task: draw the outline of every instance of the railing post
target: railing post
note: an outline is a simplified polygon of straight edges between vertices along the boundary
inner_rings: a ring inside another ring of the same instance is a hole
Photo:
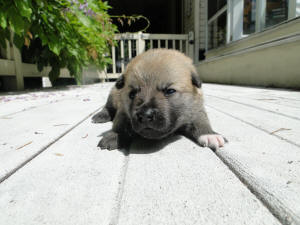
[[[226,42],[227,44],[231,42],[233,39],[233,3],[232,5],[233,1],[234,0],[228,0],[227,3],[227,18],[226,31],[227,29],[226,36]]]
[[[17,91],[18,90],[23,90],[24,88],[24,81],[22,71],[22,61],[20,52],[18,48],[13,44],[13,48],[12,46],[13,52],[13,58],[15,66],[16,82]]]
[[[187,50],[187,54],[194,62],[194,32],[190,31],[188,34],[188,38],[187,43],[188,47]]]
[[[6,59],[11,60],[12,59],[11,52],[11,46],[9,41],[7,39],[6,41]]]
[[[141,32],[138,33],[137,48],[137,55],[138,55],[144,52],[145,50],[145,40],[143,38],[143,33]]]

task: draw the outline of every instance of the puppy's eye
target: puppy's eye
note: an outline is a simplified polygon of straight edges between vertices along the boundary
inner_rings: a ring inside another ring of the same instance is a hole
[[[177,91],[174,89],[169,88],[171,89],[166,89],[164,92],[165,96],[168,96],[173,94]]]
[[[129,98],[132,99],[134,99],[136,95],[137,91],[135,90],[131,90],[129,94]]]

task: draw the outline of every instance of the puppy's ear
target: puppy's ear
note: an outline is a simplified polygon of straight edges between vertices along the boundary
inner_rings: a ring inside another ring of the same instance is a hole
[[[117,80],[115,85],[117,89],[122,89],[124,86],[125,82],[125,78],[123,74],[117,79]]]
[[[191,73],[192,84],[198,88],[201,88],[202,84],[202,82],[198,74],[194,72]]]

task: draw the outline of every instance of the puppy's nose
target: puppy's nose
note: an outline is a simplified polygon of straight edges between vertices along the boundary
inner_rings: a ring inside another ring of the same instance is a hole
[[[138,120],[140,123],[145,122],[152,122],[154,120],[155,114],[155,110],[150,108],[151,109],[146,109],[146,110],[142,112],[143,111],[138,112],[137,115]]]
[[[152,122],[150,121],[153,121],[154,117],[154,110],[153,109],[149,109],[148,110],[147,109],[145,113],[145,117],[148,121]]]

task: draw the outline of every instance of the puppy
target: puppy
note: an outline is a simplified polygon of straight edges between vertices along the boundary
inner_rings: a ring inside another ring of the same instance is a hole
[[[109,121],[113,121],[113,125],[112,129],[104,134],[102,139],[98,145],[101,149],[108,149],[110,150],[124,147],[128,147],[133,139],[138,136],[148,139],[161,139],[174,134],[181,134],[196,142],[201,146],[207,146],[214,150],[223,146],[226,141],[225,138],[213,131],[204,108],[201,86],[201,81],[192,62],[192,60],[178,51],[165,49],[150,50],[134,58],[128,65],[123,75],[119,77],[111,91],[106,104],[102,111],[95,115],[91,120],[95,123],[101,123]]]

